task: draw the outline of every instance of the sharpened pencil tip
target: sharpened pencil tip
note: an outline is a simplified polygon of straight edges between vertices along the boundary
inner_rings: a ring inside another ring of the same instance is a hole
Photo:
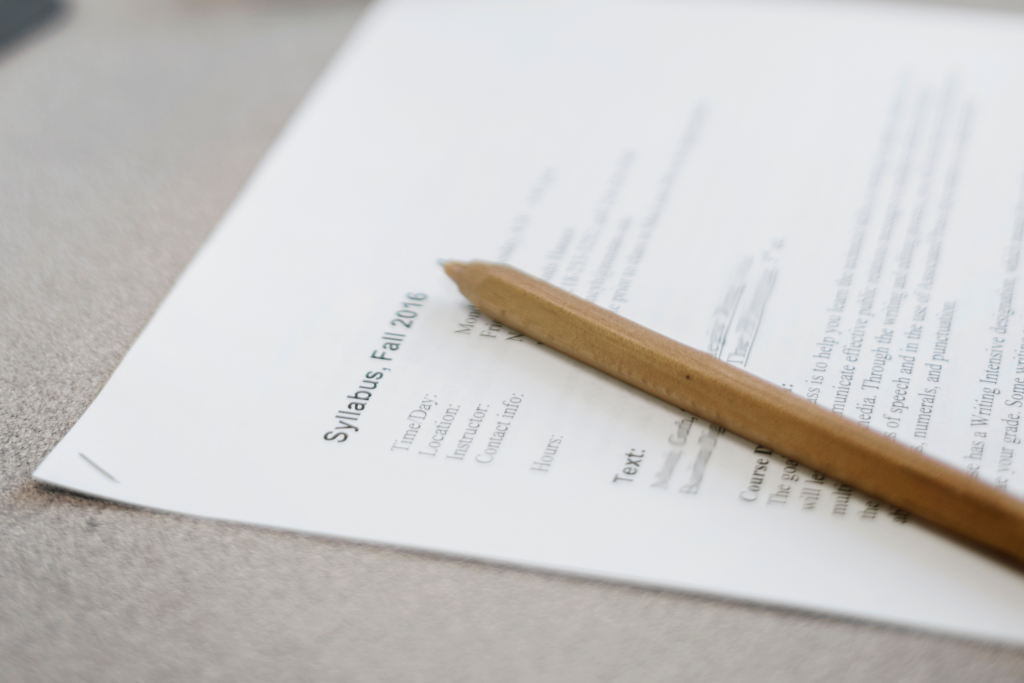
[[[447,275],[458,283],[458,276],[464,267],[464,264],[460,262],[449,260],[439,260]]]

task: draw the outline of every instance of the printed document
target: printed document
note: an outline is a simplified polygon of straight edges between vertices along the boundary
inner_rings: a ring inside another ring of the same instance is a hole
[[[1024,644],[1024,573],[815,471],[590,369],[480,314],[444,275],[437,259],[502,261],[717,357],[1019,496],[1024,494],[1024,262],[1024,22],[1011,16],[865,5],[585,0],[392,0],[376,5],[315,88],[95,401],[35,473],[38,480],[102,498],[175,512],[792,607]]]

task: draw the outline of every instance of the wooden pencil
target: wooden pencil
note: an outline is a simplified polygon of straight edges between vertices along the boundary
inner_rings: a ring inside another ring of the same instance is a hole
[[[448,261],[443,266],[465,296],[484,314],[557,350],[663,400],[896,507],[967,540],[1024,563],[1024,502],[967,474],[718,359],[666,337],[509,266],[477,261],[466,263]]]

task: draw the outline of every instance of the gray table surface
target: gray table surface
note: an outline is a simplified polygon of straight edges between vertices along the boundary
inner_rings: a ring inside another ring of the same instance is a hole
[[[81,0],[44,29],[0,51],[0,681],[1013,681],[1024,681],[1024,650],[669,591],[652,590],[128,508],[36,485],[29,474],[87,408],[357,18],[362,2],[187,0]],[[987,4],[997,12],[1024,12],[1024,0]]]

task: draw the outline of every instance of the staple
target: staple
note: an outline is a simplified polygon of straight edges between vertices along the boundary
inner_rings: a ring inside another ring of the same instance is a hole
[[[119,483],[119,481],[111,474],[83,453],[79,452],[80,457],[82,457],[85,461],[91,465],[101,473],[115,483]]]

